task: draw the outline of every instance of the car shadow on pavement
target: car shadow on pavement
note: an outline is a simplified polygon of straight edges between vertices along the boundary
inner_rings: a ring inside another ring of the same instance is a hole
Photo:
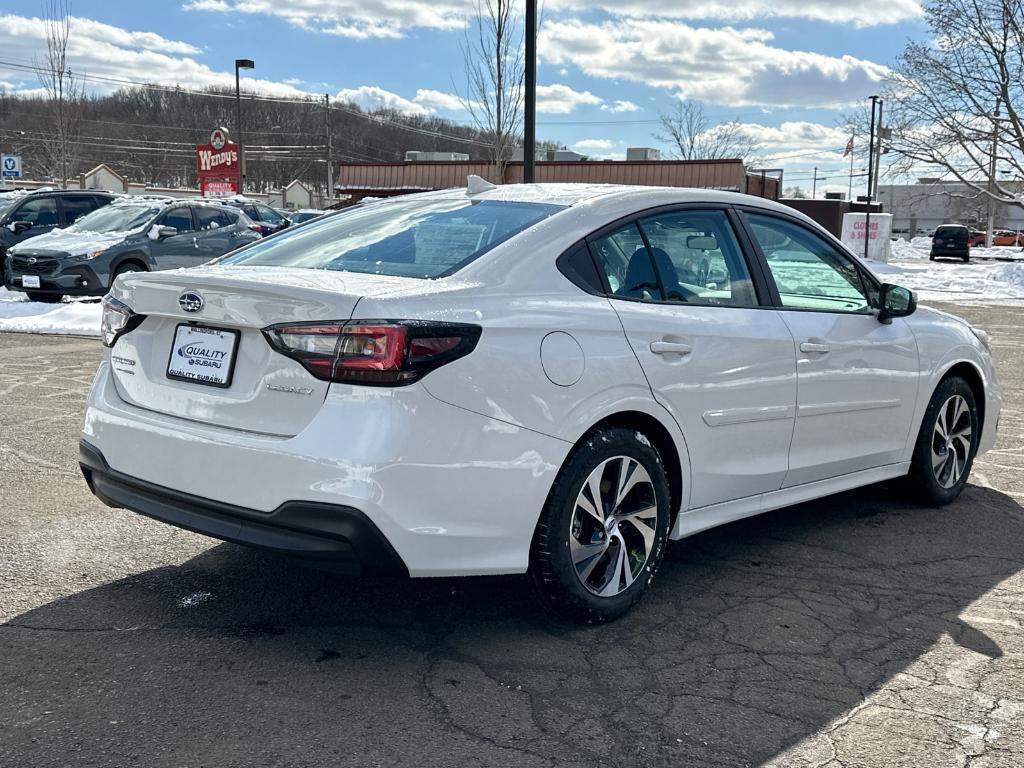
[[[901,502],[890,486],[879,486],[789,508],[734,524],[673,544],[650,593],[634,613],[611,625],[584,628],[552,620],[536,606],[527,577],[428,580],[348,579],[301,568],[270,555],[222,543],[177,567],[161,567],[59,600],[16,617],[0,628],[0,656],[5,694],[0,700],[0,763],[30,765],[372,765],[431,766],[628,765],[703,766],[763,764],[799,742],[812,741],[884,685],[914,669],[925,653],[970,653],[997,660],[1001,645],[961,617],[986,608],[981,599],[1023,568],[1024,509],[995,490],[971,486],[956,504],[938,511]]]

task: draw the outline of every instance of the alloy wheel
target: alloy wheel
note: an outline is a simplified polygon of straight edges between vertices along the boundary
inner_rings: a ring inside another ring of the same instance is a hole
[[[954,487],[962,478],[970,458],[973,430],[970,409],[964,397],[960,395],[952,395],[939,409],[933,433],[931,445],[931,455],[933,472],[936,480],[940,486],[946,489]]]
[[[625,456],[617,456],[604,461],[591,472],[578,494],[570,524],[569,541],[572,560],[577,577],[588,591],[600,597],[614,597],[629,588],[642,571],[654,551],[658,511],[658,502],[653,482],[648,472],[636,459]]]

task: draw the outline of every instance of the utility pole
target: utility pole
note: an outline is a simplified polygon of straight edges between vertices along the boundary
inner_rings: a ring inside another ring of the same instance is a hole
[[[333,200],[333,177],[332,173],[333,161],[333,157],[331,127],[331,111],[329,94],[324,93],[325,107],[326,147],[327,154],[326,159],[326,176],[327,184],[325,192],[325,200],[329,205]]]
[[[536,135],[536,84],[537,0],[526,0],[525,27],[525,85],[524,112],[524,173],[523,178],[525,183],[533,183],[535,179]]]
[[[879,96],[871,96],[871,115],[869,149],[869,163],[867,180],[867,200],[864,235],[864,259],[869,260],[870,230],[870,224],[874,171],[875,145],[876,113],[877,106],[880,101]]]

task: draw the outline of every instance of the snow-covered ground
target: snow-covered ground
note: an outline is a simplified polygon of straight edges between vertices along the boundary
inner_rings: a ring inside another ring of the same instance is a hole
[[[0,331],[28,332],[54,334],[98,336],[100,328],[101,305],[98,300],[86,301],[79,300],[56,304],[48,304],[28,301],[24,293],[6,290],[0,286]]]
[[[1019,247],[971,248],[971,261],[967,264],[951,260],[929,261],[930,238],[916,238],[910,242],[900,240],[893,243],[892,257],[888,264],[869,262],[871,269],[884,281],[903,285],[916,291],[923,302],[934,301],[963,302],[990,304],[1024,301],[1024,254]]]
[[[892,259],[888,264],[870,262],[870,267],[883,281],[903,285],[917,291],[922,302],[937,301],[986,304],[1024,303],[1024,252],[1018,248],[972,248],[972,259],[969,265],[951,261],[929,262],[930,239],[917,237],[913,242],[899,241],[894,243]],[[101,307],[97,300],[67,300],[59,305],[29,302],[23,293],[7,291],[0,286],[0,332],[6,331],[99,336]]]

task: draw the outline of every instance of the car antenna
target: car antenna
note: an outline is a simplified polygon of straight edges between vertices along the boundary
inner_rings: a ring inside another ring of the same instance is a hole
[[[472,174],[467,176],[467,195],[470,196],[483,193],[496,188],[496,185],[477,175]]]

